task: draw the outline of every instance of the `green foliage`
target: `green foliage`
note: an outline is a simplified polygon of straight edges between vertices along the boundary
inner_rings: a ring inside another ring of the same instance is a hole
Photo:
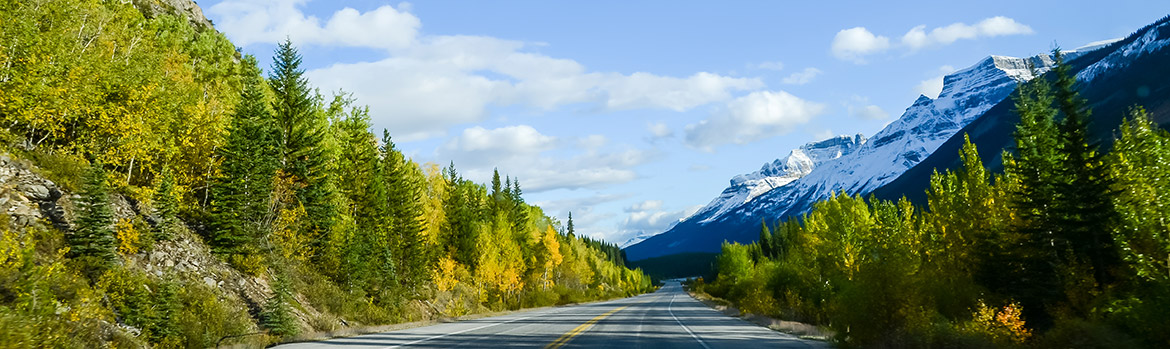
[[[103,165],[96,163],[91,165],[86,173],[80,199],[77,204],[79,211],[75,231],[66,234],[67,242],[70,248],[70,257],[88,260],[91,267],[103,269],[113,264],[115,260],[115,251],[116,243],[113,230],[114,218],[109,199],[109,190]]]
[[[287,281],[282,277],[278,277],[274,279],[273,288],[273,294],[265,305],[261,314],[261,323],[264,328],[268,329],[270,333],[278,337],[285,338],[292,336],[298,333],[298,329],[293,319],[290,305],[291,295]]]
[[[158,219],[153,231],[155,235],[155,240],[168,240],[174,237],[177,226],[181,224],[178,218],[178,198],[176,194],[174,179],[173,174],[168,167],[164,167],[157,181],[154,192],[153,203]]]
[[[1042,77],[1021,85],[1014,101],[1019,118],[1014,152],[1003,152],[1005,174],[993,177],[982,164],[976,146],[968,139],[960,152],[962,168],[932,175],[926,210],[917,210],[908,201],[888,202],[839,194],[816,204],[810,214],[778,223],[773,231],[764,223],[758,243],[750,245],[725,244],[718,260],[718,278],[704,289],[729,299],[743,309],[832,327],[844,345],[863,347],[1160,347],[1170,344],[1166,307],[1170,304],[1170,245],[1164,217],[1170,216],[1165,199],[1170,191],[1168,133],[1158,129],[1141,108],[1133,108],[1131,119],[1123,123],[1112,153],[1105,157],[1087,140],[1090,110],[1076,92],[1073,75],[1058,53],[1053,84]]]
[[[250,76],[240,94],[240,102],[235,108],[226,144],[217,152],[221,159],[220,175],[214,178],[210,192],[210,211],[214,225],[210,241],[216,252],[222,254],[242,254],[259,239],[270,220],[270,203],[279,157],[279,135],[262,91],[263,86],[253,57],[247,56],[244,60],[244,68]]]
[[[129,3],[91,0],[0,1],[0,123],[0,141],[20,162],[23,157],[42,167],[39,172],[70,192],[79,191],[74,232],[34,230],[4,234],[0,246],[0,344],[16,347],[211,347],[224,337],[254,333],[259,326],[284,339],[308,327],[335,331],[339,326],[372,325],[480,311],[579,302],[651,291],[650,279],[639,270],[629,270],[618,246],[575,235],[570,221],[568,235],[557,232],[558,222],[524,200],[519,181],[510,177],[487,188],[457,175],[453,163],[445,175],[405,158],[385,131],[381,144],[370,130],[369,111],[341,92],[327,106],[305,79],[300,55],[288,40],[280,45],[266,80],[251,56],[240,56],[231,42],[214,30],[193,29],[183,16],[160,14],[148,20]],[[218,257],[245,276],[273,279],[271,300],[245,299],[202,282],[206,272],[220,273],[218,263],[197,267],[194,274],[144,273],[140,250],[158,239],[169,247],[186,245],[185,224],[201,235]],[[110,186],[128,194],[132,210],[142,201],[155,211],[114,222]],[[244,337],[223,344],[261,344]],[[152,231],[145,223],[151,214],[158,216]],[[244,303],[261,305],[250,315]],[[137,338],[121,328],[141,330]]]

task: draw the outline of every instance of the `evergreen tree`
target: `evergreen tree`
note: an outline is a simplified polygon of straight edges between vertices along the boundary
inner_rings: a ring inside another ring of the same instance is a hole
[[[272,334],[281,338],[285,338],[298,334],[298,328],[292,313],[291,307],[289,303],[292,299],[292,297],[287,280],[283,277],[277,276],[273,285],[273,295],[269,298],[262,311],[261,316],[261,325]]]
[[[154,207],[158,216],[158,220],[154,229],[155,238],[159,240],[168,240],[172,238],[177,225],[180,223],[177,217],[178,204],[174,186],[174,176],[169,166],[165,166],[162,170],[158,177],[153,197],[153,201]]]
[[[567,226],[566,230],[569,237],[574,237],[575,235],[575,229],[571,211],[568,214]]]
[[[1004,242],[1010,243],[995,259],[1009,266],[987,280],[988,287],[1020,301],[1028,318],[1036,323],[1045,323],[1049,317],[1046,310],[1047,303],[1060,295],[1060,289],[1055,268],[1060,264],[1056,246],[1059,242],[1059,228],[1055,219],[1055,205],[1059,199],[1056,185],[1055,172],[1059,165],[1059,137],[1053,120],[1056,113],[1052,106],[1053,101],[1048,82],[1041,76],[1028,82],[1021,84],[1015,97],[1015,110],[1020,119],[1015,132],[1016,157],[1005,157],[1005,171],[1013,184],[1009,202],[1017,217],[1011,237]]]
[[[107,182],[106,173],[101,163],[95,163],[90,165],[84,176],[84,180],[78,203],[79,215],[76,222],[76,229],[70,234],[66,234],[66,241],[70,248],[69,253],[70,257],[91,259],[96,261],[97,267],[107,266],[114,263],[116,243],[113,230],[114,216],[109,199],[110,190]]]
[[[528,224],[529,220],[528,213],[528,206],[522,198],[522,192],[518,178],[512,182],[513,187],[510,193],[510,201],[513,205],[512,209],[513,231],[524,231],[524,227]]]
[[[309,224],[309,238],[317,251],[321,251],[334,221],[337,211],[333,197],[334,189],[329,180],[327,166],[332,155],[327,146],[328,121],[312,94],[303,70],[299,67],[303,60],[288,38],[277,47],[269,78],[269,84],[275,95],[272,108],[282,143],[282,165],[285,173],[296,178],[301,187],[297,191],[297,197],[304,206]],[[322,256],[315,252],[316,257]]]
[[[493,169],[493,175],[491,183],[491,196],[492,200],[491,203],[492,211],[493,215],[500,211],[501,205],[503,205],[506,193],[502,192],[502,185],[499,174],[498,169]]]
[[[407,160],[395,147],[388,132],[384,130],[383,135],[381,154],[386,181],[387,201],[393,224],[393,229],[399,242],[398,259],[403,283],[415,288],[425,283],[428,275],[431,257],[426,245],[423,215],[424,208],[421,199],[424,195],[422,174],[414,163]]]
[[[1068,249],[1079,258],[1087,258],[1097,283],[1111,283],[1113,279],[1110,272],[1112,267],[1118,264],[1119,260],[1111,233],[1112,229],[1117,223],[1117,214],[1113,198],[1116,194],[1108,169],[1095,143],[1090,143],[1088,132],[1091,111],[1075,89],[1075,75],[1070,72],[1070,66],[1064,62],[1061,52],[1056,48],[1054,55],[1057,65],[1054,70],[1055,76],[1055,95],[1058,108],[1064,117],[1058,125],[1060,132],[1060,157],[1056,186],[1059,200],[1054,204],[1055,222]]]
[[[225,145],[217,150],[221,158],[220,175],[213,180],[210,191],[211,197],[210,208],[212,219],[211,245],[217,253],[238,253],[241,246],[252,243],[258,239],[270,215],[270,204],[274,180],[279,164],[280,134],[264,99],[263,82],[253,57],[245,56],[244,63],[247,78],[240,96],[240,102],[236,105]]]
[[[761,221],[761,229],[759,238],[758,243],[762,252],[766,257],[771,258],[776,257],[774,250],[772,246],[773,239],[772,234],[767,225],[762,219]]]

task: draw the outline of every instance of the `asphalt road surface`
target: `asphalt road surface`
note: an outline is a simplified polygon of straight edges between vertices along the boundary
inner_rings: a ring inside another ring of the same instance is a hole
[[[278,346],[285,349],[302,348],[386,348],[409,347],[447,348],[517,347],[540,348],[816,348],[828,347],[825,343],[800,339],[764,328],[737,318],[726,316],[693,299],[682,290],[678,282],[669,282],[655,293],[604,302],[544,309],[501,316],[441,324],[417,328],[316,342],[296,343]]]

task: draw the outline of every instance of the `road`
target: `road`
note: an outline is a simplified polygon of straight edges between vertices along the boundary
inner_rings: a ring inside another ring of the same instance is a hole
[[[737,318],[726,316],[693,299],[682,290],[678,282],[669,282],[655,293],[609,301],[580,305],[549,308],[500,316],[442,324],[403,330],[316,342],[296,343],[278,346],[283,349],[306,348],[394,348],[400,347],[465,348],[495,347],[564,348],[813,348],[828,347],[822,342],[803,340],[764,328]]]

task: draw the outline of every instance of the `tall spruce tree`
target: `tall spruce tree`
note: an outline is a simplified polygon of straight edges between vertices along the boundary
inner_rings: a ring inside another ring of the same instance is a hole
[[[772,246],[773,239],[772,234],[765,221],[761,220],[761,229],[758,241],[761,250],[764,255],[769,258],[774,258],[775,254],[774,250]]]
[[[1060,289],[1055,269],[1059,262],[1059,257],[1055,247],[1058,241],[1059,228],[1054,218],[1058,191],[1055,185],[1054,174],[1059,165],[1059,139],[1054,121],[1056,113],[1052,106],[1053,101],[1048,81],[1043,77],[1038,77],[1019,86],[1014,102],[1019,121],[1014,135],[1016,155],[1005,159],[1005,171],[1015,182],[1009,203],[1018,218],[1012,232],[1015,236],[996,259],[1009,266],[987,280],[988,286],[994,291],[1002,292],[1020,301],[1030,322],[1043,323],[1049,319],[1046,309],[1047,303],[1059,295]]]
[[[236,106],[225,145],[216,151],[221,158],[220,175],[213,180],[210,191],[211,196],[210,209],[212,217],[211,245],[217,253],[237,253],[243,245],[252,243],[258,239],[269,217],[269,206],[273,189],[274,178],[279,167],[281,135],[275,124],[264,97],[263,84],[255,59],[245,55],[244,66],[245,85],[240,95],[240,101]]]
[[[95,267],[107,266],[114,263],[116,243],[113,230],[114,217],[109,198],[110,191],[103,164],[94,162],[85,173],[78,204],[79,214],[76,224],[76,229],[70,234],[66,234],[66,241],[70,249],[69,253],[70,257],[91,259],[96,262]]]
[[[335,189],[329,181],[327,166],[332,155],[327,144],[328,119],[311,91],[301,66],[302,58],[287,38],[277,48],[269,78],[269,84],[275,96],[272,106],[273,114],[281,134],[282,148],[282,166],[285,173],[295,178],[300,185],[296,195],[304,207],[309,225],[309,237],[315,251],[321,251],[336,217],[337,210],[333,196]],[[315,252],[316,257],[322,256]]]
[[[575,228],[573,220],[571,210],[568,214],[567,226],[566,229],[567,235],[571,238],[575,236]]]
[[[1070,72],[1071,67],[1063,61],[1063,56],[1057,48],[1053,53],[1057,65],[1055,69],[1055,95],[1058,108],[1064,117],[1058,125],[1060,133],[1060,155],[1055,186],[1059,193],[1054,209],[1054,225],[1058,227],[1067,249],[1078,258],[1087,258],[1098,285],[1113,282],[1111,270],[1120,261],[1111,233],[1119,218],[1113,199],[1117,193],[1112,189],[1113,181],[1108,175],[1109,171],[1096,143],[1091,142],[1088,131],[1092,111],[1076,90],[1075,75]]]
[[[426,245],[425,235],[424,208],[421,198],[424,196],[423,177],[417,166],[405,158],[403,154],[397,150],[388,131],[384,130],[383,134],[381,154],[389,209],[393,224],[393,231],[398,240],[398,263],[403,284],[413,289],[417,289],[426,282],[430,265],[431,257]]]
[[[158,176],[153,197],[153,205],[159,218],[153,231],[157,240],[168,240],[172,238],[175,230],[180,223],[177,217],[178,201],[175,191],[174,176],[169,166],[165,166]]]

